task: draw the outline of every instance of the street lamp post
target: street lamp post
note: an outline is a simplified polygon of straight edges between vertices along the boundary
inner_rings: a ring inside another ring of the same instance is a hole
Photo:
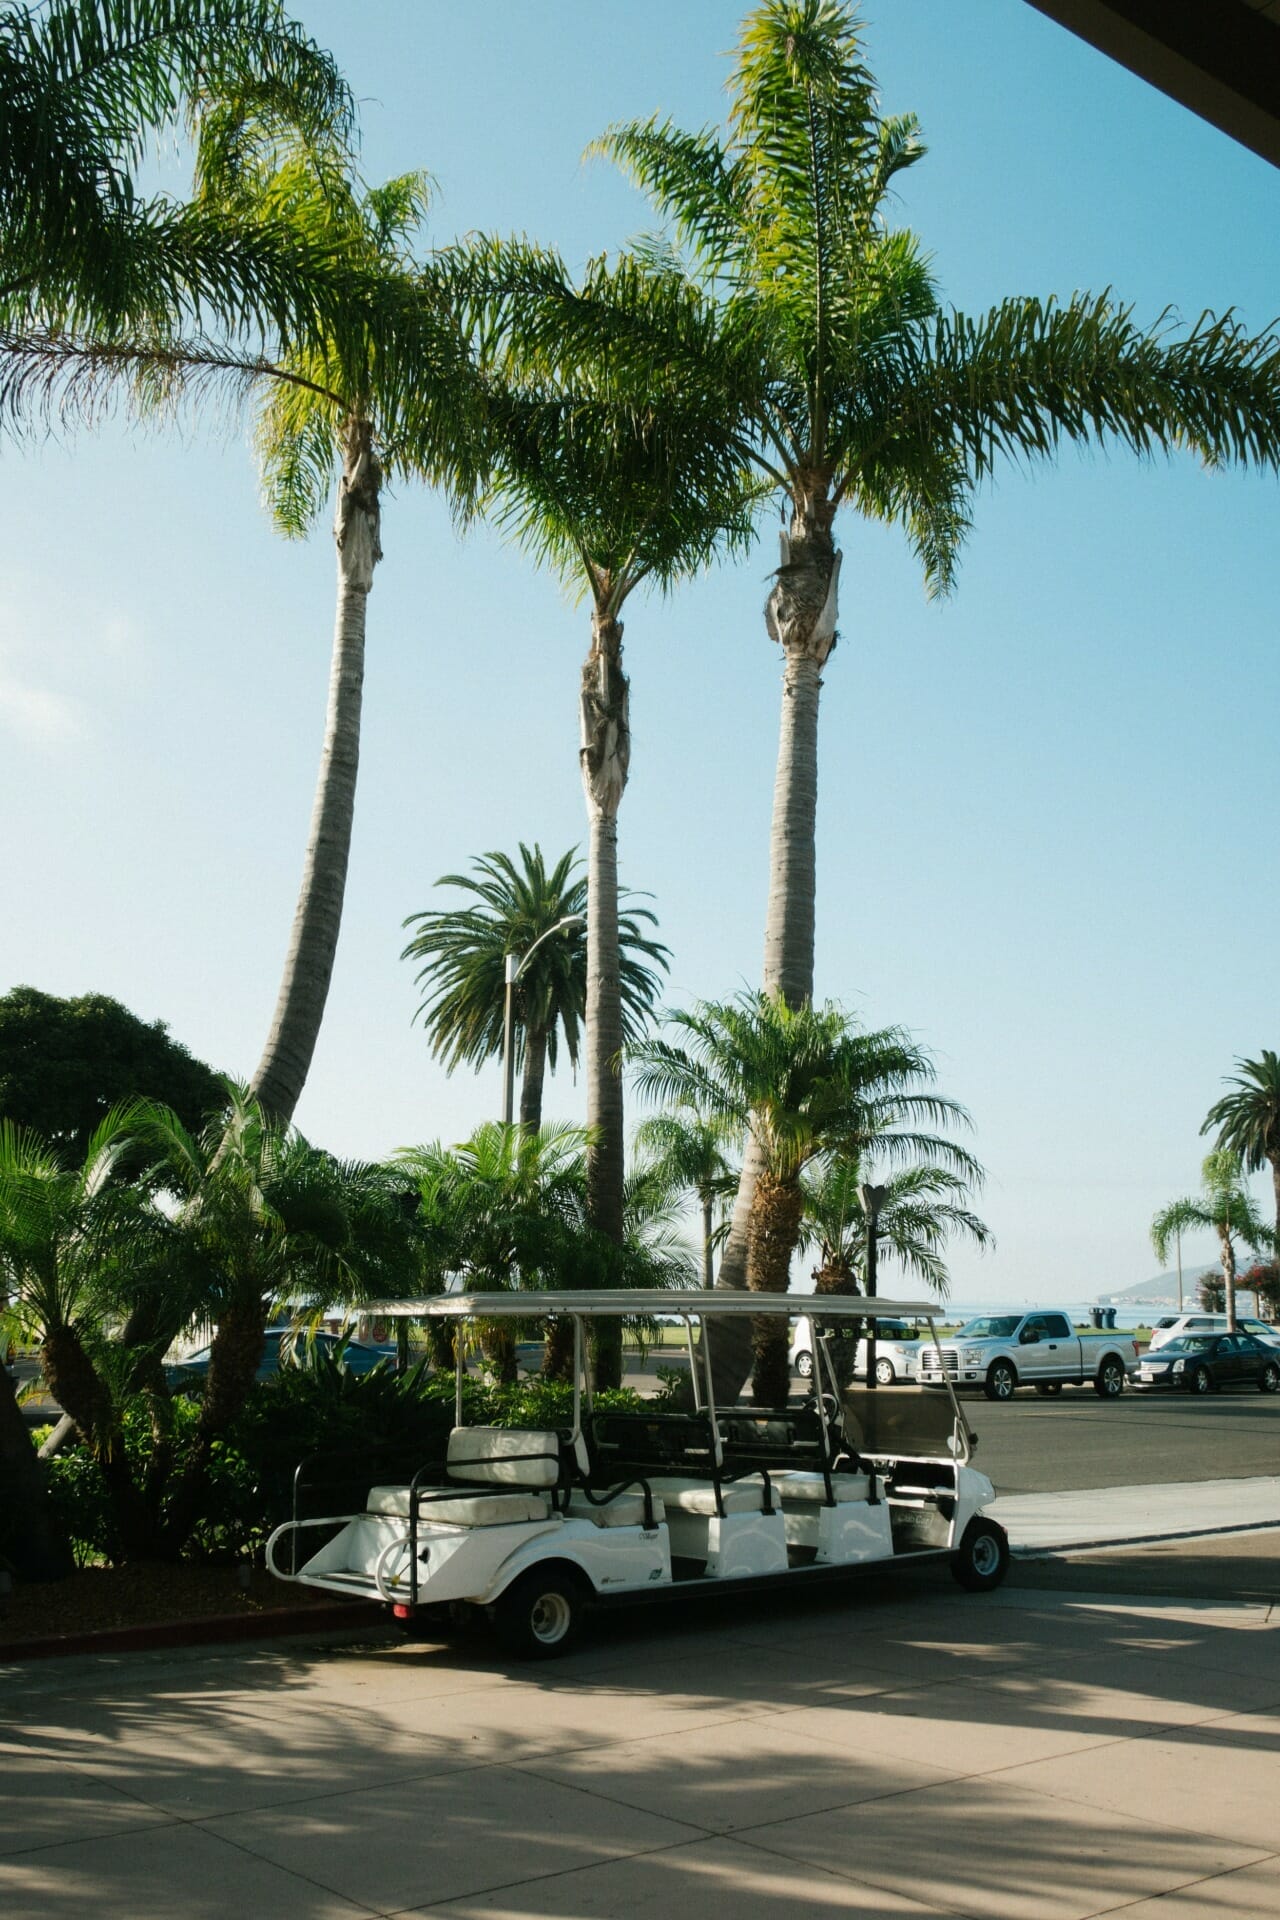
[[[503,1083],[503,1121],[509,1127],[513,1121],[515,1054],[514,1041],[515,985],[532,956],[543,942],[559,932],[584,924],[586,916],[580,913],[564,916],[535,940],[520,957],[512,953],[505,954],[504,967]]]

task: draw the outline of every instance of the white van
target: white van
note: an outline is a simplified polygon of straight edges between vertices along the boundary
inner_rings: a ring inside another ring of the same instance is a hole
[[[1153,1351],[1188,1334],[1222,1333],[1228,1331],[1228,1320],[1225,1313],[1191,1312],[1174,1316],[1166,1315],[1153,1324],[1149,1351]],[[1237,1314],[1237,1329],[1274,1346],[1280,1347],[1280,1327]]]

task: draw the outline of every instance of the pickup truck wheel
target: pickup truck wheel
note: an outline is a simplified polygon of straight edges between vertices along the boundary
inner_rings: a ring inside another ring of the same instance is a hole
[[[545,1569],[536,1568],[517,1579],[488,1609],[497,1638],[506,1651],[520,1658],[551,1658],[567,1652],[580,1634],[584,1609],[584,1595],[580,1580],[563,1567],[551,1566]]]
[[[991,1590],[1000,1584],[1004,1578],[1009,1564],[1009,1551],[1007,1537],[1002,1527],[986,1518],[975,1517],[969,1524],[951,1559],[952,1575],[965,1590],[976,1592]]]
[[[1017,1376],[1013,1366],[1008,1360],[995,1360],[988,1369],[984,1389],[986,1397],[993,1401],[1005,1401],[1012,1397],[1017,1385]]]
[[[1121,1361],[1113,1356],[1103,1360],[1094,1381],[1095,1392],[1102,1398],[1117,1397],[1124,1392],[1125,1380],[1125,1370]]]
[[[1274,1363],[1268,1362],[1263,1368],[1258,1381],[1260,1391],[1267,1394],[1275,1394],[1280,1387],[1280,1368]]]
[[[796,1354],[794,1365],[797,1375],[805,1380],[813,1376],[813,1355],[807,1350],[802,1350]]]
[[[876,1363],[875,1374],[878,1385],[883,1386],[893,1386],[896,1382],[896,1376],[892,1361],[886,1358],[879,1358]]]
[[[1062,1388],[1062,1382],[1050,1382],[1046,1383],[1036,1383],[1035,1392],[1042,1397],[1050,1397],[1060,1395]]]

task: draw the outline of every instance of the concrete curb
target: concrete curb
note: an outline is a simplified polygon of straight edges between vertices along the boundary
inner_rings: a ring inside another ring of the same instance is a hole
[[[1074,1554],[1170,1543],[1195,1539],[1280,1531],[1280,1522],[1274,1519],[1254,1522],[1235,1522],[1224,1526],[1191,1528],[1175,1533],[1166,1532],[1127,1535],[1123,1537],[1109,1536],[1092,1540],[1074,1540],[1054,1545],[1010,1545],[1011,1558],[1022,1560],[1043,1560],[1067,1557]]]
[[[265,1609],[262,1613],[214,1616],[188,1621],[165,1622],[20,1641],[0,1641],[0,1663],[98,1653],[129,1652],[271,1638],[385,1624],[384,1609],[372,1602],[346,1601],[324,1606]]]

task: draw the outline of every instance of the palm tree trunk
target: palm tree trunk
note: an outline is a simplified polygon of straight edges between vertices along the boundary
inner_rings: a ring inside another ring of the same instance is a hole
[[[585,1059],[588,1127],[592,1136],[587,1152],[587,1216],[591,1225],[620,1247],[624,1236],[624,1101],[620,1062],[623,1040],[618,924],[617,812],[626,784],[629,761],[629,686],[622,668],[622,624],[598,607],[592,614],[592,643],[583,668],[580,703],[580,764],[589,821]],[[595,1370],[599,1387],[617,1386],[621,1379],[621,1324],[606,1319],[595,1324]]]
[[[526,1028],[524,1039],[524,1058],[520,1102],[520,1125],[531,1132],[537,1132],[541,1125],[543,1093],[547,1047],[547,1032],[545,1028]]]
[[[343,440],[343,471],[339,485],[334,531],[337,550],[338,595],[326,730],[301,887],[271,1031],[251,1087],[270,1116],[287,1124],[293,1117],[314,1053],[332,975],[342,914],[358,773],[367,601],[380,548],[380,470],[368,421],[349,421]]]
[[[785,1294],[789,1288],[790,1264],[798,1238],[804,1198],[797,1182],[782,1182],[765,1170],[757,1181],[749,1236],[748,1285],[751,1291]],[[786,1405],[789,1392],[787,1323],[778,1317],[762,1317],[751,1322],[754,1359],[752,1391],[757,1404],[776,1407]]]
[[[46,1476],[20,1408],[12,1379],[0,1364],[0,1484],[6,1489],[0,1523],[0,1555],[8,1560],[18,1579],[35,1583],[66,1578],[75,1570],[70,1548],[58,1526],[52,1510]]]
[[[817,737],[822,670],[835,644],[840,557],[831,534],[835,510],[822,483],[795,499],[789,533],[782,534],[780,564],[766,608],[767,631],[784,650],[783,698],[771,828],[769,896],[766,917],[763,986],[795,1007],[813,995],[816,882]],[[754,1191],[764,1166],[757,1143],[749,1137],[728,1237],[720,1261],[717,1285],[740,1290],[747,1284],[748,1246]],[[732,1399],[738,1393],[748,1365],[743,1342],[733,1338],[731,1321],[717,1324],[713,1354],[714,1387],[718,1398]]]
[[[713,1200],[709,1197],[703,1197],[701,1202],[703,1225],[703,1269],[704,1289],[711,1290],[714,1284],[713,1241]]]
[[[1275,1199],[1275,1229],[1273,1239],[1272,1261],[1280,1262],[1280,1152],[1269,1155],[1273,1177],[1273,1191]]]
[[[1224,1291],[1224,1307],[1228,1322],[1228,1332],[1236,1331],[1236,1308],[1235,1287],[1236,1269],[1235,1250],[1230,1231],[1220,1227],[1221,1255]]]

